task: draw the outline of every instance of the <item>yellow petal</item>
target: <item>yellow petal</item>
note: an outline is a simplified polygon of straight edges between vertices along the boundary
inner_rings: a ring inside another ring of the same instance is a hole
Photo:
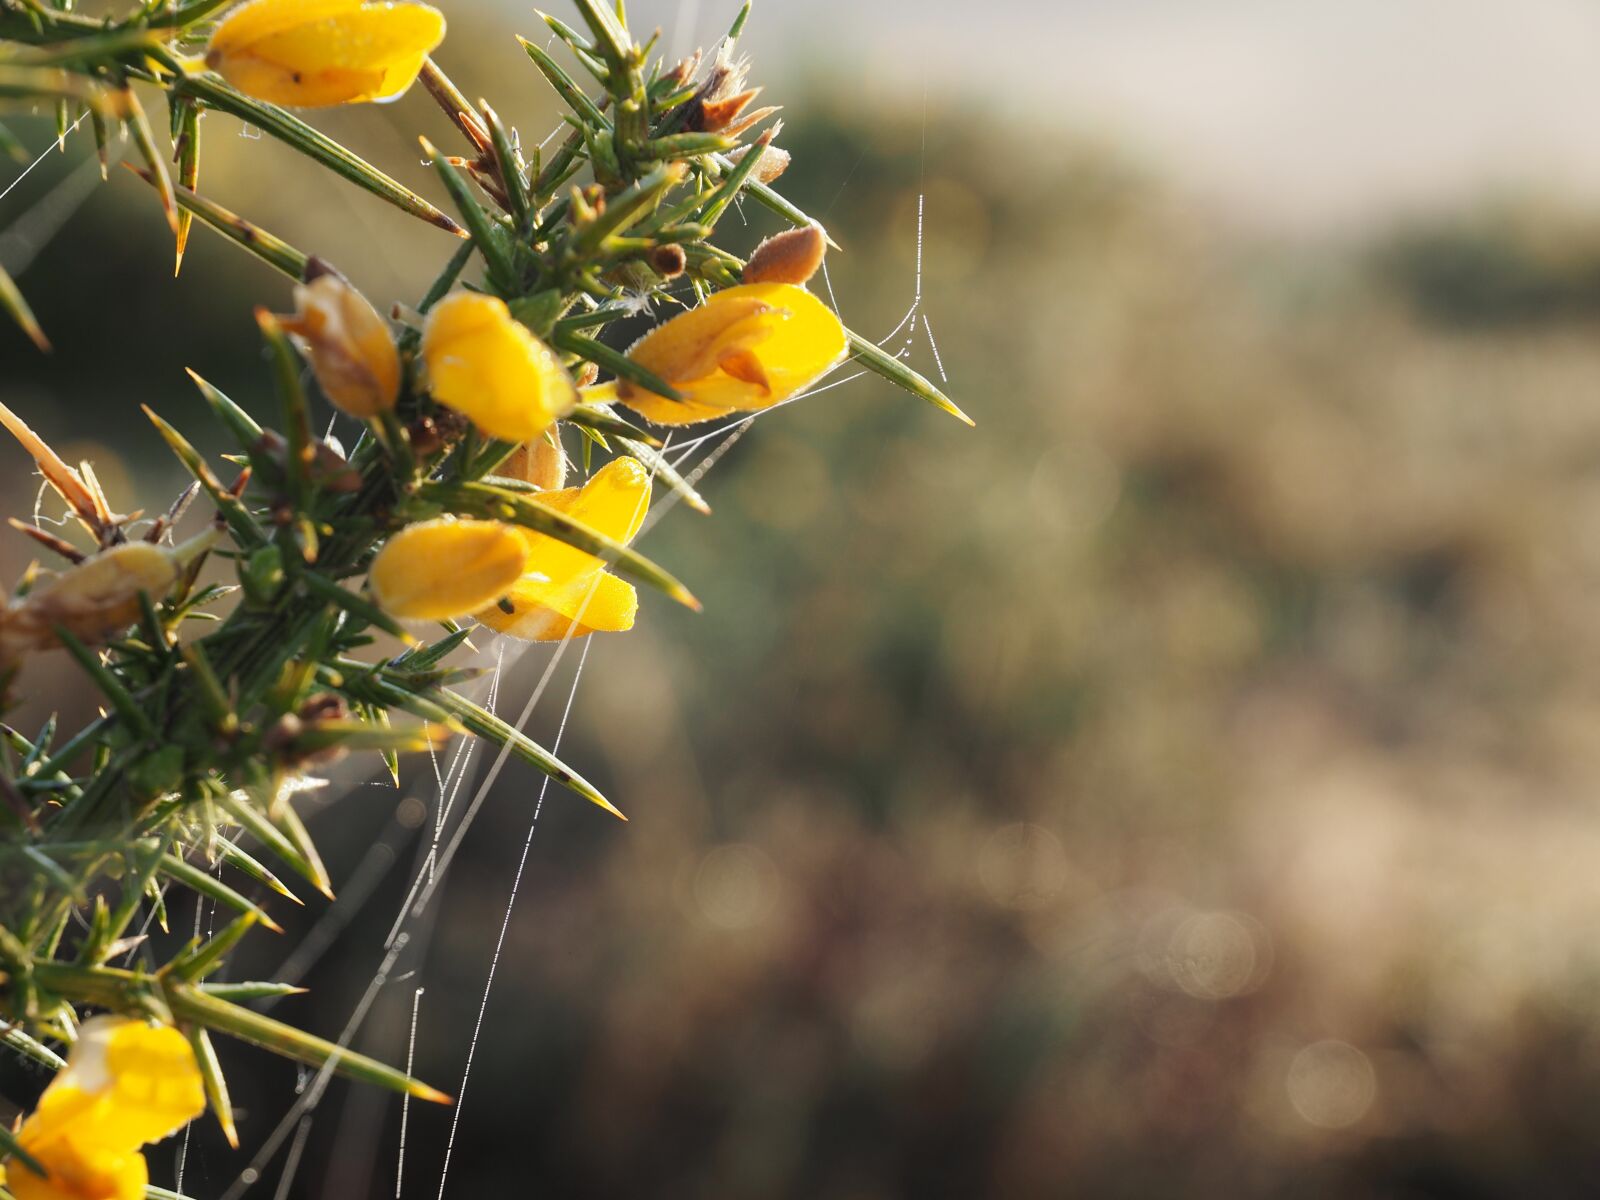
[[[505,594],[523,573],[528,548],[516,529],[494,522],[443,518],[411,525],[392,536],[372,564],[368,579],[379,605],[398,618],[445,620],[472,614]]]
[[[503,301],[477,293],[459,292],[445,298],[429,313],[422,340],[422,353],[433,398],[464,414],[486,435],[511,441],[528,441],[543,434],[554,421],[571,410],[577,401],[576,388],[554,353],[531,332],[513,318]]]
[[[49,1173],[43,1178],[19,1161],[9,1175],[7,1185],[16,1200],[144,1200],[148,1183],[148,1169],[141,1153],[111,1154],[86,1154],[75,1142],[62,1138],[53,1138],[42,1144],[30,1143],[26,1124],[19,1140],[23,1146]]]
[[[296,315],[281,319],[282,327],[294,336],[308,356],[321,389],[335,407],[352,416],[367,420],[395,406],[400,386],[401,366],[398,351],[388,324],[365,297],[337,275],[328,274],[295,288]]]
[[[171,1026],[155,1026],[135,1021],[124,1021],[112,1032],[106,1052],[108,1070],[112,1081],[109,1102],[116,1115],[109,1128],[131,1148],[168,1137],[205,1110],[206,1102],[201,1074],[187,1038]]]
[[[202,1078],[188,1042],[176,1029],[108,1015],[84,1023],[67,1061],[18,1132],[18,1142],[48,1170],[44,1179],[23,1166],[14,1171],[9,1186],[18,1200],[141,1200],[148,1176],[139,1147],[172,1134],[205,1109]]]
[[[539,495],[538,502],[566,515],[590,529],[626,545],[637,532],[648,509],[651,476],[641,463],[630,457],[618,457],[607,464],[581,487],[557,490]],[[538,575],[557,588],[604,567],[603,561],[547,535],[522,529],[527,548],[526,573]]]
[[[649,470],[636,458],[620,456],[611,460],[580,487],[563,489],[538,496],[539,502],[565,514],[611,539],[626,544],[637,534],[647,512],[652,480]]]
[[[512,612],[492,604],[476,614],[477,620],[499,631],[528,640],[552,640],[599,631],[621,631],[633,627],[638,598],[632,586],[604,571],[603,561],[548,536],[524,529],[522,534],[527,546],[526,575],[504,594]],[[652,476],[642,463],[628,456],[611,460],[582,486],[544,493],[538,501],[599,533],[626,545],[638,533],[648,508]]]
[[[243,49],[265,37],[286,31],[300,25],[313,23],[362,8],[363,0],[251,0],[232,9],[216,28],[208,45],[209,53],[227,53]]]
[[[843,358],[848,347],[844,330],[836,315],[802,287],[783,283],[757,283],[728,289],[711,296],[705,303],[654,328],[629,351],[629,358],[658,375],[685,396],[681,403],[653,395],[622,379],[613,386],[618,400],[658,424],[687,424],[735,412],[761,409],[793,396],[822,376]]]
[[[391,98],[403,92],[414,80],[426,55],[442,41],[446,27],[441,12],[427,5],[353,0],[253,0],[224,21],[209,44],[206,63],[241,91],[260,99],[295,107],[317,107]]]
[[[528,641],[550,641],[597,632],[621,632],[633,627],[637,611],[637,594],[633,586],[609,573],[597,570],[559,587],[531,579],[518,583],[505,597],[512,610],[509,614],[496,604],[477,614],[477,620],[500,632]]]

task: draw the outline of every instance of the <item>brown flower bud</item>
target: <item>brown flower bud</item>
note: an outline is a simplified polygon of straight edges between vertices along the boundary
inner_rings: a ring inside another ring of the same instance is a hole
[[[295,288],[296,314],[278,321],[309,357],[315,376],[329,402],[348,415],[367,420],[395,406],[401,382],[401,367],[396,345],[387,323],[365,298],[335,273],[327,272],[319,262],[319,275]]]
[[[558,442],[549,433],[521,444],[498,469],[497,474],[529,483],[545,491],[558,490],[564,486],[567,466],[566,457]]]
[[[826,239],[819,225],[812,224],[805,227],[789,230],[775,235],[762,242],[753,253],[744,269],[742,278],[744,283],[782,283],[804,285],[821,266],[826,248]]]
[[[674,87],[681,87],[687,84],[694,76],[699,67],[701,56],[701,51],[697,49],[692,55],[681,60],[662,76],[662,81]]]
[[[56,629],[61,627],[86,644],[95,645],[139,619],[141,591],[149,595],[152,601],[159,601],[177,580],[181,557],[170,548],[138,542],[122,544],[93,556],[44,581],[6,611],[3,638],[17,649],[46,649],[57,645]]]
[[[664,279],[672,279],[682,274],[687,266],[687,255],[680,245],[670,243],[655,247],[650,253],[649,260],[652,269]]]
[[[736,165],[746,154],[760,151],[761,156],[752,173],[753,177],[760,182],[770,184],[782,175],[792,160],[787,151],[775,146],[744,146],[731,151],[728,156]]]

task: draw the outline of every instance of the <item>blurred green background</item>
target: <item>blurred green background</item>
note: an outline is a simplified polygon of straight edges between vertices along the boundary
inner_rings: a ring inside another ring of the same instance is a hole
[[[398,1102],[340,1084],[267,1165],[253,1194],[337,1198],[438,1193],[466,1197],[1516,1197],[1591,1195],[1600,1115],[1600,810],[1600,339],[1600,210],[1575,169],[1563,191],[1508,164],[1498,185],[1437,165],[1424,202],[1354,180],[1326,212],[1264,178],[1253,205],[1081,99],[1049,103],[1051,81],[994,70],[1026,48],[1029,17],[1067,38],[1084,9],[1011,4],[984,19],[949,5],[862,12],[860,36],[846,37],[847,9],[757,6],[749,45],[785,116],[786,192],[836,234],[831,286],[849,323],[875,336],[893,329],[913,297],[922,199],[922,304],[970,431],[869,376],[763,417],[705,477],[712,518],[675,508],[643,543],[707,602],[701,617],[647,598],[637,631],[592,640],[560,748],[631,816],[625,826],[552,791],[538,816],[459,1110],[409,1111],[401,1181]],[[270,403],[250,308],[288,306],[288,284],[199,229],[176,283],[166,228],[146,187],[123,171],[100,187],[78,138],[0,203],[0,244],[58,349],[46,359],[0,328],[4,401],[95,465],[122,506],[160,508],[179,478],[137,407],[147,402],[219,450],[181,371],[190,365],[250,406]],[[403,1062],[416,1006],[415,1071],[457,1094],[540,781],[513,764],[500,775],[354,1044]],[[439,787],[424,760],[396,791],[349,773],[311,806],[343,897],[295,914],[287,940],[258,939],[244,972],[303,967],[313,992],[278,1009],[334,1036],[363,996],[433,833]],[[452,243],[216,115],[207,118],[204,190],[344,269],[380,305],[417,296]],[[536,26],[527,12],[447,5],[453,29],[440,60],[536,142],[558,116],[509,34]],[[431,195],[413,138],[450,133],[417,94],[394,106],[318,115],[317,123]],[[248,1154],[266,1139],[294,1096],[295,1070],[228,1047]],[[217,1196],[246,1162],[198,1127],[185,1157],[183,1190]],[[659,4],[638,18],[710,43],[732,8]],[[34,669],[24,683],[32,716],[78,701],[66,660]],[[550,660],[545,649],[508,657],[497,705],[518,713]],[[581,645],[557,665],[528,728],[556,737]],[[26,509],[38,483],[4,450],[4,499]],[[20,535],[0,542],[8,579],[30,556]],[[741,245],[777,228],[749,204]],[[1181,15],[1144,5],[1151,40]],[[1332,88],[1363,101],[1360,61]],[[938,372],[923,328],[912,362]]]

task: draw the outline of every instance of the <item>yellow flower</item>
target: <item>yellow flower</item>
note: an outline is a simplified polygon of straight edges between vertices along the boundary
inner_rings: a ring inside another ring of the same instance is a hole
[[[515,528],[490,521],[442,518],[409,525],[390,538],[371,566],[368,580],[378,604],[387,612],[402,619],[448,620],[468,615],[502,597],[522,577],[528,547]]]
[[[47,1172],[45,1176],[37,1175],[25,1164],[18,1161],[9,1175],[10,1194],[17,1200],[143,1200],[148,1182],[148,1169],[141,1153],[85,1155],[72,1140],[54,1139],[42,1146],[24,1146]]]
[[[838,363],[847,352],[846,332],[835,314],[802,287],[785,283],[758,283],[729,288],[650,331],[629,352],[628,357],[684,394],[681,402],[657,396],[623,379],[585,390],[590,400],[617,400],[657,424],[672,425],[704,421],[732,413],[766,408],[802,391]]]
[[[102,1016],[83,1023],[65,1068],[53,1080],[18,1133],[18,1144],[47,1170],[43,1178],[19,1161],[11,1169],[8,1185],[16,1200],[142,1200],[148,1174],[140,1147],[173,1134],[206,1107],[201,1075],[188,1042],[177,1030],[116,1016]]]
[[[429,312],[422,340],[422,353],[433,398],[463,414],[489,437],[521,442],[540,436],[555,420],[567,414],[577,402],[577,389],[554,353],[530,331],[513,318],[505,304],[495,297],[462,291],[446,297]]]
[[[427,5],[357,0],[252,0],[233,10],[216,29],[207,50],[205,63],[241,91],[258,99],[294,107],[320,107],[397,97],[413,83],[426,57],[443,39],[446,24],[440,11]]]
[[[306,284],[295,286],[296,315],[279,319],[282,327],[291,334],[308,356],[321,389],[332,405],[354,418],[369,419],[395,406],[400,388],[401,372],[400,357],[388,324],[365,297],[336,274],[325,274]]]
[[[182,556],[171,549],[136,541],[112,547],[49,578],[0,614],[3,640],[18,648],[46,648],[56,645],[55,626],[63,627],[86,644],[97,643],[138,620],[140,613],[139,593],[146,592],[154,602],[160,600],[177,580]]]
[[[541,641],[631,629],[636,616],[637,594],[631,585],[605,570],[605,562],[545,535],[520,529],[527,546],[526,574],[505,595],[512,612],[492,604],[476,614],[477,620],[503,633],[526,640]],[[651,479],[648,470],[635,458],[623,457],[612,460],[581,487],[541,494],[538,501],[625,545],[638,533],[648,507]]]

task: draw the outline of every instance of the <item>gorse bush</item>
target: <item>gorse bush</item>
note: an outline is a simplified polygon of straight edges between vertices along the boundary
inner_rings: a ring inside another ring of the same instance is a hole
[[[484,102],[470,104],[429,56],[444,40],[444,18],[428,5],[334,0],[191,0],[100,20],[37,0],[0,0],[0,92],[24,106],[55,105],[60,137],[87,120],[102,152],[125,133],[172,226],[179,261],[196,220],[297,281],[293,313],[256,312],[280,406],[272,416],[244,411],[212,380],[194,380],[235,451],[214,462],[155,411],[147,414],[194,482],[155,517],[113,512],[90,464],[70,465],[3,404],[3,421],[93,542],[87,551],[44,527],[14,521],[62,565],[29,570],[0,614],[0,668],[9,680],[30,657],[63,651],[98,695],[102,715],[77,730],[0,728],[0,1010],[8,1048],[58,1071],[33,1112],[0,1142],[14,1197],[139,1197],[148,1184],[143,1149],[210,1107],[231,1143],[238,1137],[211,1034],[230,1035],[311,1065],[440,1102],[448,1097],[403,1073],[253,1010],[248,1002],[296,990],[274,981],[215,983],[236,944],[270,913],[244,893],[254,883],[288,897],[280,870],[329,895],[330,879],[292,800],[307,772],[348,753],[380,754],[395,773],[399,755],[470,735],[509,750],[576,794],[616,812],[581,774],[458,690],[469,675],[451,657],[478,628],[541,642],[630,629],[639,601],[634,584],[697,608],[685,584],[631,548],[658,485],[697,509],[706,507],[648,429],[739,417],[794,399],[848,358],[960,417],[930,382],[844,325],[806,286],[830,242],[824,230],[770,186],[788,161],[735,49],[748,5],[713,55],[668,64],[629,34],[622,8],[578,0],[582,29],[545,17],[571,66],[525,40],[527,56],[568,106],[568,133],[545,158]],[[332,264],[203,197],[199,190],[203,117],[213,111],[240,118],[384,201],[463,239],[426,294],[385,314]],[[456,213],[447,214],[288,111],[395,98],[419,81],[461,137],[458,154],[421,142]],[[165,916],[178,888],[234,914],[222,929],[154,962],[142,933]],[[743,261],[716,244],[718,222],[745,196],[793,224]],[[607,327],[661,304],[683,307],[624,352],[603,340]],[[349,445],[318,435],[306,368],[323,399],[360,431]],[[0,274],[0,302],[42,349],[49,343],[16,284]],[[145,111],[151,95],[169,108],[173,170]],[[568,487],[568,449],[580,446],[584,481]],[[443,624],[435,641],[419,640],[417,621]]]

